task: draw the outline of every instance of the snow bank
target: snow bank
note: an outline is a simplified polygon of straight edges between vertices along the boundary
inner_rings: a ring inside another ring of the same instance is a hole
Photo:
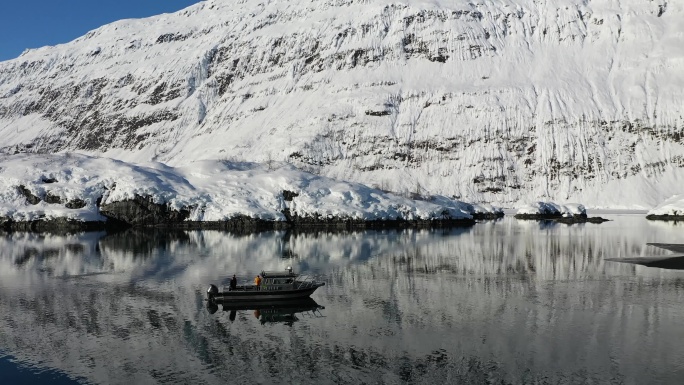
[[[150,197],[154,203],[163,204],[174,210],[190,210],[189,221],[223,221],[242,216],[269,221],[286,221],[283,210],[288,208],[293,215],[323,219],[394,220],[471,219],[470,211],[456,203],[445,205],[413,200],[355,183],[342,182],[301,171],[286,163],[272,163],[270,168],[263,164],[214,160],[198,161],[176,169],[160,163],[135,164],[104,158],[72,154],[0,156],[0,216],[17,221],[64,218],[82,221],[105,221],[98,211],[98,204],[108,204],[132,199],[137,196]],[[36,204],[30,204],[18,186],[24,186],[24,190],[42,200]],[[79,199],[84,202],[84,208],[68,209],[63,203]],[[284,198],[284,190],[297,194],[290,202]],[[56,197],[61,203],[46,203],[47,196]]]
[[[647,214],[647,216],[684,216],[684,195],[678,194],[679,195],[674,195],[666,200],[662,203],[651,210]]]
[[[562,205],[551,202],[534,202],[518,208],[516,215],[532,215],[555,216],[571,217],[578,216],[586,216],[586,210],[584,205],[573,203]]]
[[[435,204],[464,212],[466,212],[472,216],[495,216],[499,217],[504,215],[503,208],[497,207],[487,203],[475,204],[477,203],[468,203],[446,197],[439,195],[432,195],[429,200],[430,202]]]

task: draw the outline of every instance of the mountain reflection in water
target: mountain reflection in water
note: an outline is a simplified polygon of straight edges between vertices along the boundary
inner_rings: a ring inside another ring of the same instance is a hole
[[[681,239],[682,226],[649,222],[639,216],[609,216],[613,221],[598,225],[553,225],[505,218],[499,221],[479,223],[470,229],[296,233],[270,232],[239,235],[215,231],[131,231],[117,234],[89,233],[62,235],[20,233],[0,234],[0,351],[22,365],[43,367],[89,383],[362,383],[678,383],[684,376],[684,349],[679,342],[683,317],[684,272],[607,262],[607,258],[636,258],[653,253],[647,242],[675,243]],[[305,317],[306,311],[274,310],[270,319],[267,309],[218,309],[214,314],[206,308],[205,293],[208,282],[226,283],[236,273],[240,282],[248,282],[262,270],[279,270],[287,266],[328,283],[313,294],[312,302],[326,304],[321,317]]]

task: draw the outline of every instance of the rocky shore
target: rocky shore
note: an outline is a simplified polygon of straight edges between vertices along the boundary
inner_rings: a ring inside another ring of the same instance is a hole
[[[265,164],[220,160],[203,160],[176,167],[154,162],[142,164],[127,163],[114,159],[67,153],[63,154],[20,154],[0,156],[0,229],[32,231],[90,230],[136,227],[153,227],[187,229],[221,229],[241,232],[277,229],[312,228],[330,229],[407,228],[470,226],[478,219],[490,215],[497,216],[501,209],[486,205],[471,204],[444,196],[416,197],[403,193],[394,193],[356,183],[331,179],[304,171],[284,162]]]
[[[334,216],[311,215],[305,216],[293,215],[288,208],[283,210],[284,220],[267,220],[242,216],[237,216],[223,221],[200,221],[188,220],[191,208],[174,209],[165,204],[155,203],[153,197],[136,195],[133,199],[119,201],[101,205],[97,204],[98,212],[105,219],[101,221],[80,221],[66,218],[46,219],[37,219],[26,221],[18,221],[5,217],[0,217],[0,229],[7,231],[25,231],[46,232],[116,230],[133,227],[146,228],[195,229],[206,229],[245,232],[290,229],[325,229],[334,230],[367,229],[426,228],[438,228],[471,226],[475,224],[475,219],[467,218],[451,218],[447,216],[439,219],[384,219],[364,220]],[[38,203],[42,199],[32,194],[26,201]],[[476,219],[484,219],[485,214],[478,214]]]
[[[666,221],[670,221],[675,222],[684,221],[684,215],[662,214],[648,214],[645,219],[651,220]]]
[[[549,220],[561,223],[568,224],[591,223],[599,224],[610,220],[600,217],[589,217],[585,215],[581,215],[563,216],[559,214],[516,214],[514,217],[521,220]]]
[[[584,205],[580,204],[569,204],[563,205],[550,202],[535,202],[519,208],[514,217],[521,220],[549,220],[567,224],[590,223],[602,223],[609,220],[601,217],[588,217]]]

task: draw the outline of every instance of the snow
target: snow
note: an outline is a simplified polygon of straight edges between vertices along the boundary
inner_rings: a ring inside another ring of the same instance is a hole
[[[67,218],[82,221],[101,221],[106,219],[98,214],[97,201],[101,198],[101,204],[108,204],[142,196],[151,197],[155,203],[164,204],[175,210],[191,209],[189,221],[221,221],[241,216],[272,221],[285,221],[283,209],[289,208],[293,216],[364,220],[429,220],[449,217],[455,219],[471,218],[470,211],[465,210],[466,203],[450,200],[439,204],[423,201],[417,201],[355,183],[338,181],[301,171],[286,163],[276,162],[267,165],[254,163],[217,160],[202,160],[180,167],[172,167],[159,162],[136,164],[106,158],[74,154],[32,155],[20,154],[0,157],[0,217],[8,217],[18,221],[42,219]],[[17,190],[21,184],[34,195],[44,198],[48,192],[62,198],[62,204],[49,204],[44,201],[32,206]],[[78,198],[87,202],[83,209],[67,209],[63,203]],[[284,201],[283,196],[284,189],[299,194],[291,201]],[[51,184],[45,182],[55,178]]]
[[[559,204],[551,202],[532,202],[517,209],[517,214],[532,215],[560,215],[564,217],[580,216],[586,216],[586,209],[584,205],[575,203]]]
[[[653,215],[660,216],[664,215],[675,216],[684,216],[684,194],[677,194],[679,195],[674,195],[663,202],[648,212],[647,215]]]
[[[442,196],[437,195],[429,197],[429,202],[440,205],[450,209],[469,213],[470,215],[481,214],[488,214],[503,215],[503,208],[484,203],[482,204],[472,203],[468,203]]]
[[[207,159],[226,159],[235,162],[287,161],[301,169],[338,180],[352,181],[404,194],[420,189],[421,195],[454,196],[461,200],[515,208],[527,201],[582,202],[592,209],[650,209],[674,194],[681,194],[684,175],[684,103],[684,3],[661,0],[497,0],[474,2],[467,0],[319,0],[273,0],[269,1],[207,0],[176,13],[136,20],[124,20],[100,27],[69,43],[27,51],[15,60],[0,62],[0,153],[31,152],[44,153],[77,152],[142,164],[155,161],[179,168]]]

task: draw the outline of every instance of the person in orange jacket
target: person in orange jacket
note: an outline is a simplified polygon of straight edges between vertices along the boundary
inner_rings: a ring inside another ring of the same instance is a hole
[[[259,275],[257,275],[254,281],[258,291],[259,289],[260,291],[261,277]]]

